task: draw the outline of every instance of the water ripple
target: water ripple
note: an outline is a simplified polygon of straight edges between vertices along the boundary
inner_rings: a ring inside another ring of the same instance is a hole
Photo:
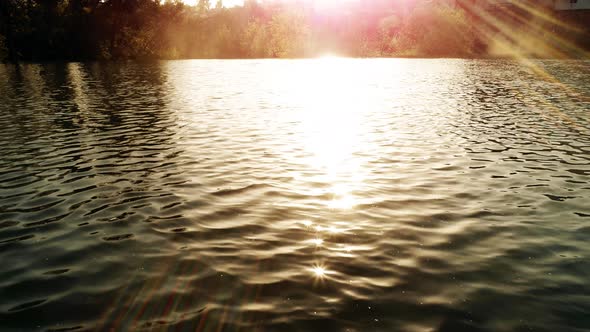
[[[177,331],[585,331],[590,329],[588,218],[590,214],[590,63],[586,61],[537,61],[534,68],[514,61],[332,59],[328,60],[177,61],[150,63],[83,63],[0,66],[0,248],[0,327],[9,331],[101,331],[105,330]]]

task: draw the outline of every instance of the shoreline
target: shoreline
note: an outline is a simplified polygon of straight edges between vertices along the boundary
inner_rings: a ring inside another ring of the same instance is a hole
[[[505,56],[471,57],[460,57],[412,56],[360,56],[330,55],[328,56],[312,56],[306,57],[274,58],[270,57],[262,58],[209,58],[205,57],[185,58],[131,58],[109,59],[61,59],[37,61],[0,62],[3,65],[32,64],[80,63],[90,63],[94,62],[101,63],[133,62],[140,63],[147,63],[163,61],[167,61],[212,60],[226,61],[259,60],[317,60],[333,58],[334,59],[345,59],[368,60],[372,59],[379,60],[387,59],[428,60],[512,60],[517,61],[521,60],[562,61],[590,61],[590,55],[587,57],[566,57],[562,58],[548,57],[541,57],[525,56],[521,57]]]

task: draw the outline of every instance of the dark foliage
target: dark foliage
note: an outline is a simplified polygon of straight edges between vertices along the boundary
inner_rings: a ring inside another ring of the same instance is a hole
[[[474,7],[469,0],[458,1],[459,5],[449,5],[447,1],[362,0],[327,9],[315,8],[305,1],[261,2],[247,0],[242,7],[224,8],[221,1],[200,0],[194,8],[177,1],[141,0],[0,0],[0,60],[26,61],[126,59],[303,57],[329,53],[351,56],[421,56],[436,57],[511,56],[525,55],[559,57],[587,55],[582,41],[588,41],[588,27],[578,23],[590,18],[586,13],[573,19],[571,24],[562,15],[555,19],[550,11],[537,8],[529,11],[516,8],[490,11]]]

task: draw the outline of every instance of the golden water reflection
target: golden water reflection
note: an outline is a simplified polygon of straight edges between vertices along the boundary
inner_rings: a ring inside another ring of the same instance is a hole
[[[304,149],[308,154],[308,158],[304,158],[306,164],[315,171],[316,176],[310,179],[315,182],[326,183],[330,187],[324,191],[332,198],[323,202],[329,209],[353,209],[359,202],[354,192],[363,188],[366,171],[363,165],[364,160],[358,156],[371,147],[371,132],[365,117],[373,111],[372,88],[362,82],[367,73],[348,63],[355,60],[330,57],[315,59],[313,66],[307,66],[307,71],[301,73],[293,82],[294,97],[300,102],[301,108],[298,116],[299,130],[302,136],[301,143]]]
[[[348,62],[355,60],[327,57],[318,59],[293,81],[293,96],[298,102],[301,108],[297,113],[298,131],[301,136],[300,143],[307,157],[303,159],[307,168],[312,170],[301,180],[324,184],[323,188],[314,194],[320,194],[326,198],[320,201],[328,209],[342,212],[351,211],[361,202],[356,193],[363,190],[368,170],[365,165],[366,160],[361,155],[371,147],[371,129],[366,118],[373,110],[371,91],[375,88],[362,83],[366,72],[360,71],[358,66],[351,66]],[[326,241],[330,236],[346,233],[347,229],[353,228],[351,224],[355,220],[339,220],[337,225],[314,223],[310,221],[304,221],[305,227],[315,230],[315,237],[305,242],[319,250],[335,251],[339,257],[354,257],[354,247],[342,244],[333,244]],[[323,279],[330,273],[325,266],[317,262],[309,270],[316,279]],[[322,254],[315,251],[316,256]]]

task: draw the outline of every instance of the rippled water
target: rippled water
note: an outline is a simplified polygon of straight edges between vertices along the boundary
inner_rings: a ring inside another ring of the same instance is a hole
[[[506,61],[321,59],[273,61],[180,61],[153,63],[64,64],[0,66],[0,326],[1,331],[74,330],[109,331],[589,331],[590,324],[590,61],[543,61],[522,63]]]

